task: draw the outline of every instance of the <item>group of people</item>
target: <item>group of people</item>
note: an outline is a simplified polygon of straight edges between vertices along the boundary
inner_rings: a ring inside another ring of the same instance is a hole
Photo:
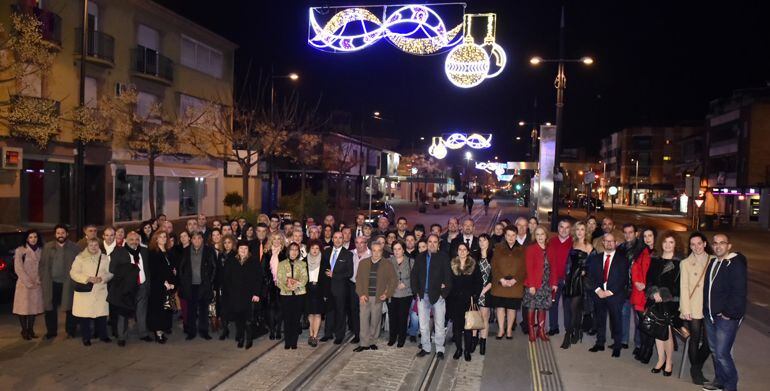
[[[389,346],[405,347],[407,338],[419,344],[418,356],[427,356],[434,348],[439,359],[444,358],[446,330],[451,322],[454,358],[470,361],[475,351],[484,356],[492,314],[498,323],[496,340],[513,339],[518,311],[523,313],[521,328],[532,343],[559,334],[559,302],[564,314],[564,350],[582,340],[584,332],[597,337],[591,353],[605,350],[607,320],[609,316],[613,358],[629,347],[631,314],[635,312],[634,357],[647,364],[656,348],[658,359],[651,372],[672,375],[675,333],[691,338],[688,351],[693,382],[705,384],[701,368],[710,353],[714,356],[716,378],[703,389],[737,389],[737,374],[730,351],[746,307],[746,258],[732,251],[728,236],[719,233],[710,240],[697,231],[689,236],[689,249],[681,245],[679,234],[625,224],[619,232],[610,218],[603,219],[600,228],[593,216],[583,221],[561,220],[554,236],[534,218],[498,221],[491,233],[476,234],[474,219],[449,219],[445,227],[434,223],[428,230],[419,224],[409,227],[407,219],[399,216],[393,227],[387,218],[381,216],[373,228],[361,213],[351,225],[339,223],[330,214],[318,225],[311,217],[302,223],[262,214],[254,225],[241,218],[230,221],[213,220],[210,225],[203,214],[188,220],[180,233],[163,217],[142,223],[136,232],[107,226],[99,239],[96,226],[88,225],[78,243],[69,240],[67,227],[56,226],[54,240],[44,245],[38,231],[28,231],[25,243],[16,250],[14,267],[18,275],[13,312],[19,316],[23,339],[35,339],[34,321],[37,314],[45,313],[47,339],[57,337],[59,311],[65,311],[65,334],[74,338],[79,325],[83,344],[89,346],[94,335],[105,343],[116,337],[120,346],[125,346],[131,320],[141,341],[165,343],[177,316],[181,317],[186,339],[211,339],[210,331],[220,330],[219,340],[228,339],[232,322],[238,347],[250,348],[258,335],[284,340],[284,349],[296,349],[299,335],[307,328],[309,346],[332,340],[340,345],[350,331],[356,352],[376,350],[386,314]],[[467,311],[478,311],[482,324],[468,325]]]

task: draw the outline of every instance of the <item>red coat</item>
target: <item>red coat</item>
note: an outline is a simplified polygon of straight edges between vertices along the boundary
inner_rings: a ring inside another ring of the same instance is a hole
[[[572,237],[568,237],[562,244],[558,236],[553,236],[546,245],[546,250],[551,269],[552,276],[555,276],[557,282],[565,280],[567,262],[570,251],[573,246],[573,242]]]
[[[631,268],[631,281],[632,279],[630,301],[633,306],[635,311],[641,312],[645,310],[646,300],[647,300],[645,290],[638,290],[635,286],[636,281],[646,285],[646,278],[649,267],[650,267],[651,259],[649,247],[645,246],[644,250],[640,254],[634,262]]]
[[[532,287],[539,289],[542,285],[544,266],[544,261],[546,253],[537,243],[532,243],[525,249],[525,258],[527,275],[524,284],[527,287]],[[551,265],[551,272],[549,278],[549,286],[557,285],[558,281]]]

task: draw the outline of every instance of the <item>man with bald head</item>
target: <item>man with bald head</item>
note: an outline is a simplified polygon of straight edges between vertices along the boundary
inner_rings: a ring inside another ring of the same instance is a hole
[[[603,217],[601,225],[602,235],[593,240],[592,244],[597,253],[605,251],[604,244],[603,235],[608,233],[612,233],[615,240],[615,245],[617,246],[621,245],[624,241],[624,236],[622,232],[617,229],[613,220],[609,217]]]
[[[110,262],[109,269],[113,276],[109,287],[107,300],[117,312],[117,330],[118,346],[125,347],[128,328],[128,319],[135,317],[137,332],[141,340],[148,342],[152,341],[146,326],[147,308],[151,275],[149,265],[149,253],[147,249],[140,246],[140,238],[138,233],[132,231],[127,234],[125,247],[116,247],[110,256]]]
[[[612,357],[619,357],[622,347],[622,308],[627,296],[629,281],[628,276],[630,265],[622,249],[616,249],[616,237],[611,233],[606,233],[601,237],[605,251],[593,254],[588,261],[588,269],[593,285],[597,331],[596,343],[589,351],[596,352],[605,350],[607,316],[609,315],[611,332],[614,343]]]

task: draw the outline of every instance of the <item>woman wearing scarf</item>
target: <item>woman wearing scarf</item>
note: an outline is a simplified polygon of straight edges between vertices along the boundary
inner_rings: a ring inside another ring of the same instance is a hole
[[[299,244],[292,242],[288,247],[287,258],[281,261],[278,266],[277,273],[277,285],[280,290],[280,301],[284,326],[285,337],[284,344],[284,349],[297,349],[297,343],[298,337],[302,330],[300,320],[303,311],[306,294],[306,286],[308,282],[308,267],[304,261],[300,258],[300,249]]]
[[[263,288],[265,291],[262,297],[262,307],[264,318],[267,322],[270,340],[281,339],[281,314],[279,300],[279,295],[280,291],[276,283],[278,266],[279,262],[285,258],[284,249],[284,241],[282,233],[277,232],[270,234],[269,243],[270,249],[262,255],[262,263],[264,268],[263,279]]]
[[[326,298],[324,295],[327,276],[320,271],[321,258],[322,258],[321,248],[322,244],[318,241],[312,241],[308,244],[309,250],[306,260],[308,269],[307,300],[307,311],[309,323],[309,333],[308,344],[313,347],[317,347],[322,314],[326,312]]]
[[[42,250],[42,241],[37,231],[31,230],[26,233],[25,243],[16,249],[14,257],[14,269],[18,277],[16,285],[13,307],[13,313],[19,317],[22,338],[26,340],[37,338],[34,332],[34,323],[36,315],[43,313],[44,309],[43,302],[43,295],[39,271],[39,267]]]

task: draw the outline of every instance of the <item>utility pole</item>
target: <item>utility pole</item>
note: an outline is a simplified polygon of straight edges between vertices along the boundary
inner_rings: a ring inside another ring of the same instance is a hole
[[[80,137],[76,141],[75,172],[75,195],[76,203],[75,208],[76,238],[82,235],[85,224],[86,194],[85,171],[85,145]],[[88,0],[83,0],[82,7],[82,18],[81,51],[80,68],[79,91],[79,103],[80,107],[85,107],[85,88],[86,58],[88,54]]]
[[[557,174],[561,172],[560,167],[560,161],[561,135],[563,131],[563,118],[564,94],[566,87],[565,64],[565,6],[561,7],[561,16],[559,40],[559,57],[557,74],[555,82],[555,86],[557,90],[556,115],[556,126],[554,168]],[[554,181],[553,202],[551,224],[551,231],[555,232],[558,228],[558,218],[560,198],[560,182]],[[554,179],[559,179],[556,174]]]

